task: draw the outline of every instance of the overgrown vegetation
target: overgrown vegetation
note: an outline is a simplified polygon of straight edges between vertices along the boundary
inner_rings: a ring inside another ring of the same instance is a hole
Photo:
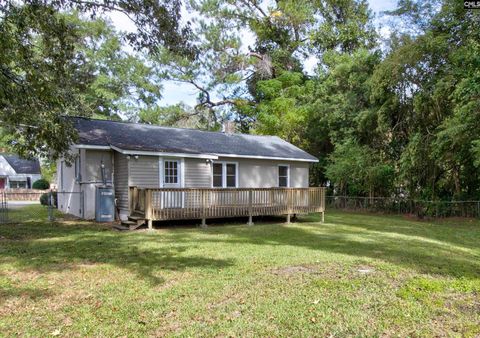
[[[325,224],[320,224],[318,216],[301,217],[299,222],[286,225],[282,219],[270,224],[258,222],[253,228],[243,225],[211,226],[206,230],[190,227],[165,228],[150,232],[117,233],[100,225],[81,221],[67,221],[53,224],[30,220],[20,224],[0,226],[0,330],[3,335],[51,336],[114,336],[120,334],[130,336],[391,336],[455,336],[474,337],[480,334],[479,306],[480,302],[480,225],[478,221],[452,220],[437,223],[421,222],[395,217],[328,212]],[[22,214],[36,215],[36,206]]]

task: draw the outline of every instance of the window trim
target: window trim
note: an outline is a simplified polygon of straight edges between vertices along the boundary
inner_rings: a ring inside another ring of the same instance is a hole
[[[168,185],[177,185],[181,188],[184,188],[185,176],[184,177],[185,173],[184,171],[185,167],[185,159],[183,158],[160,157],[159,158],[159,187],[161,188],[165,187],[164,179],[165,181],[164,173],[165,161],[174,161],[178,162],[177,167],[178,182],[176,183],[166,183],[168,188]]]
[[[77,183],[81,182],[82,178],[81,171],[81,157],[80,153],[76,156],[75,157],[74,166],[75,182]]]
[[[212,188],[220,188],[227,189],[238,188],[239,178],[239,166],[238,162],[232,161],[213,161],[211,167],[211,184]],[[213,170],[214,164],[221,164],[222,166],[222,187],[217,187],[213,185]],[[227,187],[227,164],[231,164],[235,165],[235,186],[233,187]]]
[[[289,188],[290,186],[290,164],[278,164],[277,167],[277,187],[284,188]],[[279,174],[280,167],[287,167],[287,186],[285,187],[280,187],[280,172]]]
[[[10,180],[9,183],[9,188],[12,189],[28,189],[28,185],[26,180],[21,180],[15,179],[17,180]],[[24,187],[20,187],[19,184],[20,183],[24,183],[25,186]],[[16,183],[15,184],[15,187],[12,187],[12,182]]]
[[[180,182],[180,161],[176,160],[165,159],[164,162],[164,166],[163,175],[164,173],[163,182],[165,184],[171,184],[178,185]],[[173,170],[174,174],[167,173],[167,162],[174,166],[168,169]],[[176,181],[174,182],[166,182],[167,177],[171,178],[171,179]]]

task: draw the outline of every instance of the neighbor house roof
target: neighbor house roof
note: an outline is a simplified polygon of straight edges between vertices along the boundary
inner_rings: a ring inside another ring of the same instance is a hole
[[[10,166],[14,169],[17,174],[41,174],[40,164],[38,160],[30,160],[22,158],[17,155],[11,154],[0,154],[0,156],[3,156]]]
[[[73,123],[79,134],[78,145],[86,147],[90,146],[105,147],[110,147],[118,151],[168,153],[177,153],[197,155],[204,154],[216,156],[262,158],[270,158],[314,162],[318,162],[317,158],[276,136],[264,136],[241,134],[228,134],[221,132],[214,132],[191,129],[163,127],[145,124],[81,118],[72,118]]]

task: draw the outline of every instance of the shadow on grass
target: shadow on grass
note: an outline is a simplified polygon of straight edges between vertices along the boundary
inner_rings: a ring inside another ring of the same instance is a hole
[[[157,275],[163,270],[180,271],[193,268],[218,270],[233,265],[232,260],[216,259],[186,253],[189,249],[193,249],[196,245],[193,241],[189,241],[190,237],[180,233],[171,235],[169,242],[154,233],[143,232],[131,233],[120,233],[85,222],[83,225],[68,225],[32,223],[17,225],[0,225],[0,263],[12,263],[15,268],[24,269],[33,269],[40,272],[60,271],[74,269],[83,264],[111,264],[131,271],[154,285],[164,283],[164,278]]]
[[[235,251],[238,244],[252,244],[262,246],[291,246],[361,258],[380,259],[417,272],[467,278],[480,278],[480,250],[473,243],[480,243],[480,227],[476,225],[435,224],[405,220],[398,217],[332,213],[327,215],[327,224],[319,224],[319,216],[308,216],[291,225],[277,224],[258,223],[254,227],[240,226],[211,226],[205,231],[191,227],[165,230],[153,233],[144,232],[118,233],[88,222],[78,223],[73,222],[65,225],[36,223],[4,226],[0,226],[0,262],[11,262],[15,267],[43,271],[51,271],[76,268],[79,264],[92,263],[111,264],[131,271],[154,284],[164,283],[163,278],[157,275],[163,270],[185,270],[195,268],[217,271],[235,264],[233,259],[216,259],[207,257],[216,249]],[[208,247],[209,243],[226,243],[223,247]],[[192,254],[196,249],[200,249],[200,254]],[[253,249],[252,256],[257,255]]]
[[[335,213],[328,216],[326,225],[318,223],[320,216],[308,216],[300,219],[298,223],[291,226],[285,224],[277,225],[258,225],[252,228],[229,227],[230,237],[222,240],[228,243],[235,244],[245,243],[259,245],[267,245],[294,246],[363,258],[379,259],[414,270],[420,273],[435,274],[473,279],[480,278],[480,227],[478,223],[473,224],[425,223],[405,220],[399,217],[363,215],[359,216],[354,214]],[[218,229],[212,229],[210,233],[215,233]]]
[[[0,289],[0,305],[9,298],[26,297],[30,299],[38,299],[52,296],[52,292],[45,289],[36,288],[30,287],[15,287],[11,286],[9,287]]]

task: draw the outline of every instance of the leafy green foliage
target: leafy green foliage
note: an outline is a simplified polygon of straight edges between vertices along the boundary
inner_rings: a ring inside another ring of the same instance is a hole
[[[180,14],[180,1],[165,2],[136,0],[90,1],[45,1],[25,0],[21,2],[9,1],[0,3],[0,110],[3,132],[7,134],[14,150],[25,157],[38,156],[55,158],[66,153],[71,142],[75,141],[76,135],[72,127],[63,117],[70,115],[90,115],[95,112],[113,114],[124,108],[129,100],[125,93],[139,88],[135,101],[126,106],[152,105],[158,94],[159,87],[149,84],[150,69],[143,64],[120,53],[120,38],[114,36],[110,28],[100,22],[85,24],[63,13],[73,11],[92,16],[114,11],[127,15],[138,27],[138,32],[125,35],[125,39],[138,49],[145,49],[151,53],[156,53],[160,45],[178,53],[190,57],[195,57],[195,48],[187,43],[189,31],[188,25],[181,27],[179,22]]]
[[[50,188],[50,184],[49,181],[43,178],[37,180],[32,184],[32,188],[34,189],[45,190]]]

